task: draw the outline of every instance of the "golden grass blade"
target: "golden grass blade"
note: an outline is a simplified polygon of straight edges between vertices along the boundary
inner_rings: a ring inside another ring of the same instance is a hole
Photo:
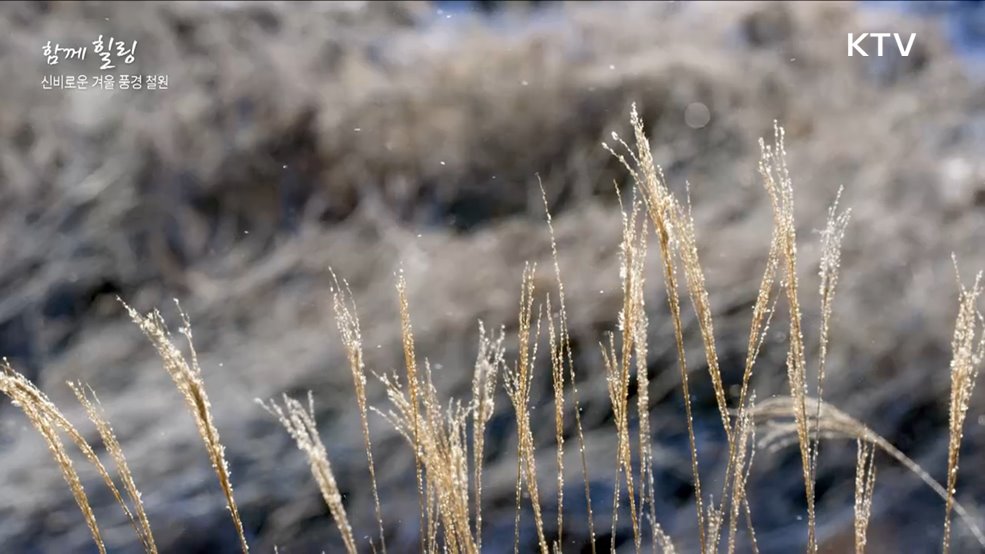
[[[368,467],[382,554],[387,553],[382,511],[379,496],[369,428],[366,392],[366,382],[361,333],[355,300],[348,283],[343,280],[341,285],[333,270],[332,275],[334,284],[333,291],[333,306],[339,331],[348,360],[355,391]]]
[[[638,188],[643,192],[642,197],[651,222],[656,232],[662,260],[664,282],[667,293],[667,299],[673,325],[679,365],[690,449],[692,475],[694,482],[696,511],[698,522],[700,549],[705,552],[707,526],[702,494],[698,456],[695,436],[681,315],[679,286],[674,262],[675,256],[675,234],[673,208],[674,204],[660,169],[654,162],[639,114],[634,103],[631,116],[637,148],[637,154],[613,132],[613,139],[621,144],[636,166],[631,165],[623,155],[617,153],[603,142],[603,147],[615,156],[631,174]]]
[[[15,403],[23,406],[30,405],[43,419],[36,422],[48,426],[54,438],[59,439],[58,430],[64,432],[96,470],[123,511],[139,539],[147,552],[157,552],[137,489],[134,484],[120,447],[114,435],[108,439],[104,435],[103,439],[117,464],[126,489],[139,513],[138,517],[134,516],[112,478],[93,448],[78,430],[48,398],[44,393],[8,365],[3,365],[2,370],[5,380],[3,390],[8,396],[16,395],[21,399]],[[99,423],[94,420],[101,435],[108,429],[101,429]],[[48,444],[51,449],[59,446]],[[111,428],[107,430],[112,433]],[[70,462],[70,458],[65,459]]]
[[[960,289],[959,300],[959,309],[952,341],[953,356],[950,367],[951,384],[950,391],[949,421],[948,462],[946,493],[947,491],[942,552],[947,553],[950,547],[951,529],[951,520],[950,515],[954,501],[961,441],[963,436],[963,427],[969,404],[983,359],[985,359],[985,331],[977,327],[982,321],[982,316],[975,306],[982,291],[982,272],[978,273],[971,288],[967,288],[961,283],[955,258],[954,263]]]
[[[867,531],[870,520],[876,474],[874,462],[875,446],[859,439],[857,443],[857,453],[855,487],[854,524],[856,554],[864,554],[867,541]]]
[[[626,482],[634,539],[634,546],[639,550],[639,533],[632,473],[631,450],[628,444],[628,377],[624,379],[621,362],[615,346],[614,335],[610,334],[608,346],[601,345],[603,360],[616,429],[617,444],[616,451],[611,532],[611,551],[615,553],[616,535],[622,483],[623,478]]]
[[[672,215],[674,202],[666,185],[661,168],[654,163],[642,122],[634,104],[631,115],[638,156],[634,156],[640,169],[642,180],[637,179],[637,184],[643,191],[643,199],[656,232],[663,263],[664,282],[673,324],[679,364],[690,448],[692,476],[694,481],[696,511],[698,518],[699,540],[700,546],[703,551],[707,543],[704,503],[701,488],[700,474],[693,419],[681,316],[680,295],[674,261],[674,250],[677,238]],[[626,145],[627,150],[632,156],[632,150]]]
[[[646,221],[637,215],[643,208],[642,201],[634,194],[633,211],[629,222],[634,228],[638,219],[640,228],[633,232],[636,240],[634,262],[631,267],[632,279],[631,293],[634,310],[633,342],[637,382],[637,409],[639,421],[639,429],[638,442],[640,462],[639,480],[640,484],[640,506],[641,530],[644,511],[651,530],[651,539],[654,549],[659,545],[664,552],[675,552],[673,544],[657,520],[656,507],[651,429],[649,414],[650,406],[648,364],[648,319],[645,306],[645,265],[648,249]]]
[[[816,553],[816,525],[812,446],[808,427],[806,362],[801,313],[798,294],[798,279],[796,265],[796,229],[794,221],[793,191],[786,160],[783,129],[774,121],[774,145],[768,146],[761,138],[760,143],[762,156],[759,166],[766,190],[770,197],[774,215],[774,224],[780,231],[780,250],[783,256],[784,274],[783,282],[789,309],[789,347],[787,359],[788,379],[792,395],[798,407],[795,411],[797,434],[802,462],[808,515],[808,552]]]
[[[485,429],[494,412],[495,406],[495,392],[498,376],[505,363],[505,348],[504,344],[505,332],[501,329],[498,337],[487,336],[483,323],[479,321],[479,350],[475,367],[472,385],[473,446],[472,454],[475,524],[475,535],[478,551],[482,550],[482,473],[484,459]]]
[[[630,230],[628,236],[632,253],[629,257],[626,295],[632,315],[627,320],[633,323],[623,329],[624,360],[627,392],[629,388],[630,357],[634,358],[636,380],[638,431],[639,477],[639,508],[635,525],[638,535],[636,549],[640,549],[644,520],[647,513],[654,538],[659,534],[653,502],[649,502],[650,512],[645,511],[649,500],[654,500],[647,496],[652,481],[651,477],[652,457],[649,417],[649,383],[647,361],[646,331],[648,323],[645,312],[644,291],[645,278],[644,271],[647,250],[646,225],[640,216],[641,202],[634,197],[629,223]],[[628,490],[631,500],[634,495],[634,483],[631,463],[626,469],[629,486]],[[627,426],[626,433],[626,460],[631,462],[631,439]]]
[[[736,549],[736,534],[740,508],[744,505],[747,510],[746,514],[749,518],[746,486],[755,454],[755,428],[750,412],[755,407],[755,394],[749,397],[748,404],[741,407],[736,418],[736,442],[735,449],[737,456],[731,468],[733,472],[731,479],[733,486],[732,493],[728,499],[731,505],[728,521],[728,535],[727,546],[729,554],[733,554]],[[727,498],[723,497],[723,507]],[[751,537],[755,534],[750,531]]]
[[[753,310],[747,349],[747,353],[738,402],[740,409],[733,428],[733,436],[737,436],[741,439],[742,432],[739,428],[743,418],[742,410],[747,410],[747,403],[750,393],[750,385],[756,360],[766,338],[778,298],[772,296],[776,274],[780,260],[779,243],[780,230],[774,225],[767,261]],[[740,447],[737,440],[729,445],[727,464],[722,493],[723,502],[737,493],[740,486],[744,488],[745,483],[739,483],[740,474],[736,468],[741,467],[746,446]],[[748,501],[744,498],[743,503],[748,532],[753,550],[758,552],[751,516],[751,512]],[[733,525],[737,516],[733,510],[730,514],[730,530],[729,549],[735,548],[731,538]],[[751,455],[746,471],[742,479],[747,479],[751,466]]]
[[[44,408],[51,423],[68,435],[71,440],[89,462],[93,465],[130,522],[139,538],[142,533],[141,529],[114,482],[111,476],[89,443],[83,436],[55,405],[43,395],[40,390],[35,388],[32,394],[40,395],[36,401]]]
[[[535,334],[531,337],[533,311],[535,266],[528,265],[524,269],[522,280],[518,336],[519,342],[518,359],[512,370],[507,371],[504,381],[504,385],[513,406],[518,428],[518,462],[521,467],[522,480],[525,484],[534,515],[540,551],[544,554],[549,554],[548,545],[544,534],[539,491],[537,479],[535,451],[530,421],[530,399],[532,380],[532,369],[536,358],[542,320],[538,317]],[[515,548],[518,539],[515,535]]]
[[[80,383],[73,383],[68,384],[85,410],[89,418],[95,425],[104,445],[116,464],[123,486],[136,512],[136,522],[139,526],[135,525],[138,537],[147,553],[157,553],[157,548],[146,512],[138,489],[121,446],[110,424],[94,391],[89,387],[85,387]],[[117,499],[122,504],[127,509],[121,499]]]
[[[522,508],[522,490],[524,470],[521,451],[523,447],[520,443],[521,438],[518,438],[515,488],[514,527],[514,554],[519,554],[520,542],[520,528]]]
[[[5,358],[0,373],[0,391],[11,399],[12,403],[21,410],[45,441],[53,458],[60,470],[83,516],[95,544],[101,554],[106,554],[106,549],[96,519],[81,481],[65,446],[58,433],[59,423],[54,422],[52,417],[56,412],[60,415],[56,407],[48,400],[46,396],[21,374],[13,370]]]
[[[636,153],[614,133],[613,138],[623,146],[637,167],[631,166],[622,155],[617,154],[607,147],[628,169],[644,193],[643,198],[657,232],[664,261],[664,271],[672,317],[679,321],[679,304],[672,260],[675,254],[680,258],[689,292],[698,321],[713,387],[729,446],[729,463],[723,488],[723,503],[731,496],[727,493],[734,482],[736,458],[742,454],[733,441],[738,430],[738,422],[732,427],[728,410],[715,347],[713,322],[707,290],[697,250],[697,243],[689,200],[685,209],[673,199],[658,168],[654,164],[639,116],[634,107],[632,119],[637,146]],[[792,195],[779,186],[771,187],[768,181],[767,186],[777,212],[789,209],[790,215],[776,218],[770,252],[754,310],[746,364],[740,396],[740,407],[745,405],[754,364],[773,313],[771,307],[771,293],[782,254],[795,252],[795,237],[792,233]],[[707,530],[721,530],[721,525],[701,523],[706,513],[701,507],[700,478],[697,466],[696,448],[692,441],[692,472],[695,476],[701,546],[702,550],[718,546],[718,536],[707,537]],[[804,374],[802,338],[799,344],[793,347],[796,352],[794,378]],[[679,353],[682,370],[682,386],[687,396],[686,363],[683,356],[682,333],[678,333]],[[805,456],[805,481],[812,483],[807,472],[811,465],[809,456]],[[794,301],[795,325],[799,328],[799,307]],[[708,514],[718,513],[722,518],[727,513],[723,510],[709,510]],[[796,283],[789,291],[796,297]],[[809,495],[813,498],[812,486],[808,483]],[[795,255],[789,257],[795,267]],[[803,391],[806,395],[805,375]],[[686,411],[690,411],[686,397]],[[789,185],[788,177],[783,183]]]
[[[315,419],[312,395],[309,391],[307,408],[297,400],[283,395],[283,407],[272,401],[266,403],[258,399],[257,402],[267,411],[276,418],[295,441],[298,447],[307,457],[312,474],[318,484],[321,493],[341,534],[347,553],[353,554],[357,552],[355,540],[328,457],[327,452],[319,436]]]
[[[248,552],[249,548],[234,496],[228,468],[218,431],[214,424],[202,374],[193,343],[190,324],[186,315],[178,308],[183,323],[179,331],[185,337],[190,353],[188,360],[174,343],[163,317],[156,310],[145,316],[123,303],[131,319],[151,342],[162,360],[165,369],[171,377],[176,387],[182,395],[195,422],[225,497],[243,552]]]
[[[750,546],[754,554],[759,554],[758,541],[757,543],[756,535],[751,515],[751,511],[747,497],[743,503],[744,507],[746,526],[750,541]]]
[[[466,434],[469,410],[456,401],[451,402],[446,410],[442,410],[433,382],[430,364],[425,360],[423,376],[418,383],[418,395],[421,405],[415,408],[408,393],[409,385],[405,387],[398,379],[387,376],[380,377],[394,410],[383,415],[411,445],[420,448],[422,466],[427,474],[428,526],[425,531],[428,538],[428,548],[439,550],[438,532],[442,529],[443,549],[449,552],[478,553],[477,543],[471,532],[469,488],[469,461]],[[418,443],[414,436],[415,415],[417,419]]]
[[[722,520],[713,525],[709,525],[709,530],[716,533],[706,536],[706,547],[711,551],[717,551],[724,519],[732,513],[726,511],[726,502],[739,491],[733,490],[731,495],[728,494],[729,488],[739,486],[734,477],[740,476],[742,449],[737,443],[738,421],[733,429],[729,414],[715,346],[713,320],[705,281],[698,254],[695,228],[689,193],[685,209],[672,200],[671,213],[675,221],[674,228],[678,229],[678,251],[685,274],[689,292],[702,336],[705,354],[716,400],[726,435],[727,448],[729,453],[726,474],[723,484],[722,505],[715,511]],[[747,366],[748,374],[743,379],[746,385],[751,378],[752,362]],[[755,316],[763,316],[755,313],[751,331],[755,332],[760,322]],[[754,362],[756,350],[750,352]]]
[[[724,524],[724,515],[721,509],[715,503],[712,495],[708,505],[706,517],[708,528],[706,532],[706,536],[712,538],[720,536],[722,527]],[[702,552],[705,554],[716,554],[718,551],[717,540],[712,540],[706,543],[706,549]]]
[[[775,306],[779,296],[772,296],[776,275],[780,261],[780,229],[774,224],[772,237],[765,270],[762,278],[754,307],[747,348],[747,353],[740,391],[738,406],[745,406],[748,395],[754,368],[771,323],[772,317],[775,313]]]
[[[435,499],[444,529],[445,547],[452,552],[474,553],[479,552],[471,531],[469,517],[469,471],[465,432],[469,414],[459,401],[452,401],[446,410],[442,410],[434,387],[430,364],[426,361],[426,391],[424,408],[427,415],[427,435],[425,457],[429,481],[435,491]]]
[[[828,348],[830,323],[833,310],[833,303],[839,275],[841,251],[841,245],[850,216],[851,210],[838,213],[838,205],[843,189],[840,187],[834,202],[829,209],[826,227],[822,233],[821,257],[819,273],[820,279],[819,293],[821,300],[821,316],[820,347],[816,391],[815,396],[822,399]],[[817,459],[820,445],[819,429],[815,428],[811,465],[811,481],[816,482]],[[821,419],[815,414],[815,420]]]
[[[437,486],[432,480],[427,480],[426,485],[429,491],[427,496],[428,506],[428,510],[425,516],[428,522],[428,544],[431,553],[437,553],[439,550],[437,539],[439,530],[441,523],[436,515],[441,509]],[[452,552],[457,552],[457,544],[454,535],[450,535],[446,540],[449,544],[445,547]]]
[[[826,226],[822,234],[821,257],[819,273],[820,279],[819,293],[821,300],[821,322],[818,385],[819,392],[823,384],[823,379],[827,356],[829,337],[830,322],[833,311],[833,303],[839,275],[842,242],[851,216],[851,209],[839,213],[838,206],[843,189],[839,188],[835,200],[829,209]],[[824,398],[819,393],[818,397]]]
[[[429,551],[426,536],[423,530],[428,529],[428,514],[430,505],[426,498],[424,479],[421,463],[419,399],[419,383],[417,373],[415,347],[406,288],[406,282],[402,269],[398,275],[397,287],[400,316],[401,320],[402,344],[405,361],[408,389],[410,395],[411,435],[415,458],[415,467],[420,507],[421,551],[425,552]]]
[[[943,501],[947,502],[948,492],[927,471],[880,435],[862,423],[828,403],[819,401],[808,396],[805,400],[806,405],[811,408],[811,414],[817,413],[817,407],[820,402],[820,429],[822,438],[832,439],[836,438],[861,440],[873,444],[915,475],[940,497]],[[750,413],[758,425],[764,427],[766,431],[759,442],[760,446],[773,451],[798,441],[798,424],[789,422],[799,408],[796,400],[788,396],[773,397],[759,404]],[[952,509],[966,525],[982,548],[985,548],[985,535],[967,509],[954,499]]]
[[[564,354],[563,347],[558,344],[554,321],[550,295],[547,295],[546,304],[551,365],[552,386],[554,398],[555,431],[557,482],[557,521],[558,535],[555,541],[559,544],[563,544],[564,467]]]
[[[586,454],[586,446],[581,417],[581,409],[573,356],[569,332],[563,281],[560,268],[556,238],[549,207],[546,192],[538,174],[538,181],[541,191],[551,243],[552,257],[558,289],[560,325],[560,345],[564,352],[569,372],[568,378],[571,384],[572,398],[574,406],[575,423],[579,449],[579,454],[585,494],[591,550],[592,554],[596,554],[596,537],[590,487],[589,472]]]
[[[686,210],[671,198],[669,213],[674,220],[673,226],[677,232],[677,251],[685,275],[685,279],[702,338],[706,358],[716,400],[726,435],[727,443],[732,444],[732,427],[719,365],[715,342],[713,320],[708,293],[703,272],[698,253],[695,227],[691,211],[690,197],[688,194],[687,208]]]
[[[617,444],[615,450],[615,461],[614,465],[615,473],[613,481],[613,499],[610,538],[610,551],[615,553],[616,535],[619,514],[621,490],[622,486],[621,476],[625,466],[623,462],[623,418],[624,402],[619,402],[622,395],[621,379],[618,365],[618,357],[615,348],[613,336],[609,334],[609,345],[599,344],[603,361],[608,391],[612,405],[613,417],[616,428]]]
[[[101,553],[105,554],[106,550],[93,512],[80,479],[73,467],[72,462],[57,432],[49,422],[44,421],[44,415],[37,414],[28,416],[32,423],[47,442],[53,457],[61,470],[84,517],[97,547]]]
[[[615,528],[619,506],[620,486],[620,474],[626,480],[635,550],[639,551],[641,544],[641,518],[645,496],[646,449],[650,446],[649,429],[647,414],[649,409],[647,392],[641,389],[639,378],[646,382],[646,337],[640,335],[640,319],[645,317],[643,311],[643,263],[645,259],[645,238],[640,238],[646,228],[638,229],[640,202],[634,199],[632,211],[628,217],[623,209],[623,237],[620,254],[622,285],[624,300],[618,319],[621,338],[621,353],[617,353],[611,334],[608,354],[603,347],[607,380],[617,433],[617,452],[612,531],[612,550],[616,539]],[[639,355],[636,360],[638,397],[637,408],[640,416],[641,430],[639,437],[641,480],[640,509],[637,513],[635,487],[633,473],[631,440],[629,434],[629,405],[628,401],[631,361],[634,353]],[[622,209],[622,198],[618,197]]]

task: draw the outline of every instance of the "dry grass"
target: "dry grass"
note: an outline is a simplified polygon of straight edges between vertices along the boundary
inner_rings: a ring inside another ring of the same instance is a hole
[[[642,353],[637,343],[646,336],[639,333],[646,326],[646,317],[643,308],[643,262],[646,252],[645,236],[638,223],[642,204],[634,200],[630,216],[623,221],[623,241],[621,247],[621,269],[623,296],[623,307],[619,315],[621,353],[617,352],[613,335],[609,336],[608,350],[603,344],[602,354],[616,429],[617,444],[615,465],[616,469],[612,526],[612,550],[615,551],[616,529],[618,518],[621,484],[619,479],[624,479],[627,490],[635,546],[638,551],[641,544],[640,527],[635,495],[635,481],[633,476],[632,449],[629,427],[629,400],[631,360],[634,353]],[[646,359],[637,355],[636,360],[637,376],[646,373]],[[641,471],[645,471],[648,462],[641,456]],[[645,497],[641,495],[641,514]],[[641,422],[641,438],[644,424]]]
[[[313,396],[309,392],[307,409],[297,400],[284,395],[282,407],[273,402],[258,401],[262,407],[276,417],[296,442],[298,447],[307,457],[312,473],[316,480],[323,498],[330,511],[341,534],[347,553],[353,554],[357,552],[355,540],[335,477],[330,464],[326,449],[319,436],[314,414]]]
[[[610,550],[615,553],[623,498],[628,508],[634,550],[675,551],[674,543],[657,520],[648,365],[646,265],[650,225],[655,233],[674,338],[687,427],[700,552],[711,553],[739,550],[742,519],[749,550],[759,552],[747,490],[758,444],[772,450],[795,443],[799,448],[807,509],[807,552],[818,551],[815,485],[821,439],[853,438],[858,441],[855,483],[855,548],[864,553],[874,497],[876,449],[881,450],[917,475],[940,496],[945,505],[942,550],[950,550],[952,509],[984,547],[985,538],[969,513],[954,497],[964,422],[985,349],[977,302],[982,290],[981,273],[969,289],[961,285],[952,348],[947,484],[943,487],[909,457],[860,422],[822,401],[832,314],[839,276],[840,250],[850,216],[834,203],[821,236],[819,349],[814,393],[809,390],[808,361],[800,294],[792,181],[787,167],[783,129],[775,125],[772,145],[761,144],[760,172],[773,215],[772,237],[752,315],[741,385],[732,408],[721,373],[710,296],[701,262],[689,195],[683,203],[674,196],[652,154],[643,123],[634,106],[631,117],[635,146],[613,135],[622,152],[606,147],[626,168],[635,182],[628,206],[619,197],[623,217],[620,264],[622,303],[617,326],[599,346],[613,419],[615,444]],[[586,452],[566,304],[550,211],[547,215],[557,286],[556,314],[550,292],[539,301],[535,265],[526,265],[521,278],[515,361],[506,362],[506,329],[489,335],[480,321],[478,353],[472,376],[470,402],[441,398],[429,360],[418,365],[406,278],[400,273],[396,284],[405,375],[376,373],[391,407],[386,410],[370,405],[359,317],[348,283],[333,276],[333,308],[352,377],[381,551],[386,552],[385,519],[377,484],[368,412],[383,416],[412,448],[418,497],[420,552],[479,553],[483,546],[483,477],[486,429],[494,413],[498,385],[501,381],[513,409],[517,446],[516,455],[514,551],[521,552],[521,520],[524,498],[530,503],[540,553],[563,552],[565,434],[569,391],[572,400],[585,493],[591,548],[595,552],[596,540]],[[71,385],[117,466],[132,512],[91,446],[45,395],[7,364],[0,376],[0,388],[23,412],[48,445],[101,553],[106,551],[92,507],[60,434],[65,432],[97,470],[128,517],[146,551],[157,552],[150,525],[121,446],[95,398],[80,383]],[[189,345],[187,356],[176,346],[159,312],[143,316],[124,304],[130,316],[154,346],[192,414],[219,481],[244,553],[249,549],[233,494],[223,447],[213,420],[187,317],[180,330]],[[721,496],[704,498],[689,381],[679,270],[697,322],[703,355],[727,447]],[[260,402],[284,427],[303,452],[348,553],[359,551],[329,458],[316,425],[311,393],[306,405],[285,395],[282,403]],[[556,479],[556,536],[545,525],[538,464],[534,386],[543,327],[548,335]],[[752,384],[753,371],[780,299],[785,299],[788,318],[786,372],[790,395],[757,403]],[[756,426],[766,429],[757,444]],[[369,538],[369,548],[376,552],[377,542]]]
[[[479,349],[472,383],[472,402],[470,408],[472,415],[473,446],[472,450],[475,532],[477,547],[481,552],[482,542],[482,472],[484,459],[486,427],[495,410],[495,393],[499,374],[505,365],[504,331],[500,330],[499,337],[487,336],[484,325],[479,322]]]
[[[802,462],[808,515],[808,537],[807,550],[814,553],[817,549],[812,446],[808,428],[808,416],[805,400],[807,396],[807,372],[800,302],[798,292],[796,228],[794,220],[793,189],[786,162],[783,131],[777,125],[772,148],[761,141],[762,157],[760,171],[773,208],[775,228],[779,231],[784,279],[783,283],[789,310],[789,348],[787,358],[787,371],[790,390],[796,405],[795,413],[797,434]]]
[[[943,486],[915,461],[906,455],[886,439],[856,419],[825,402],[819,402],[816,398],[807,397],[804,401],[807,406],[821,415],[816,427],[820,430],[820,437],[830,439],[852,439],[870,442],[916,476],[946,503],[949,495]],[[798,424],[790,421],[797,409],[797,402],[789,396],[772,398],[761,403],[751,412],[758,425],[765,426],[766,432],[759,444],[772,451],[797,442]],[[985,535],[971,513],[961,504],[954,499],[952,509],[960,517],[981,547],[985,549]]]
[[[425,364],[425,370],[419,383],[406,386],[394,377],[382,376],[381,381],[385,387],[393,409],[383,414],[413,447],[419,451],[422,468],[422,485],[426,492],[427,552],[447,551],[470,553],[478,552],[478,544],[472,529],[470,516],[469,479],[470,472],[466,433],[469,410],[457,401],[453,401],[443,408],[433,383],[433,376],[429,362]],[[416,389],[419,406],[415,406],[409,391],[412,387]],[[439,528],[443,533],[438,541]]]
[[[860,554],[865,551],[867,540],[867,531],[872,512],[872,505],[876,475],[875,460],[875,446],[858,438],[857,443],[857,452],[855,490],[854,522],[855,526],[855,545],[856,553]]]
[[[110,453],[118,470],[125,491],[134,509],[136,521],[139,525],[136,529],[139,538],[146,552],[156,553],[157,549],[142,499],[121,446],[111,425],[107,419],[96,394],[92,388],[77,382],[68,384],[84,408],[88,417],[95,425],[106,450]],[[117,498],[120,502],[126,510],[125,504]]]
[[[96,425],[100,435],[116,464],[125,489],[137,513],[136,518],[122,496],[112,477],[100,460],[93,447],[47,396],[25,377],[16,371],[4,360],[0,372],[0,389],[23,413],[45,441],[69,488],[84,517],[93,539],[100,552],[105,552],[105,546],[87,495],[60,433],[65,433],[97,471],[130,522],[146,552],[157,552],[150,526],[138,491],[135,485],[123,452],[109,424],[98,407],[98,400],[90,401],[83,392],[80,384],[69,384],[78,397],[90,418]]]
[[[4,359],[3,373],[0,377],[0,386],[5,394],[24,414],[45,441],[71,492],[82,513],[94,541],[99,551],[104,554],[106,550],[100,530],[87,495],[69,454],[59,434],[59,422],[66,421],[55,406],[48,400],[46,396],[23,376],[12,369]]]
[[[565,404],[564,393],[564,350],[558,341],[550,298],[548,294],[546,301],[546,310],[548,314],[548,330],[551,366],[551,377],[554,405],[555,441],[555,456],[557,475],[557,522],[558,536],[554,547],[558,549],[563,540],[564,472],[564,408]]]
[[[402,271],[396,284],[399,301],[403,349],[407,378],[407,386],[409,393],[410,423],[409,438],[414,450],[415,467],[419,501],[421,530],[420,542],[422,552],[431,552],[427,547],[427,540],[431,533],[425,535],[423,531],[433,519],[429,513],[431,506],[426,500],[421,460],[421,448],[419,404],[418,392],[419,382],[412,326],[410,318],[409,303],[406,293],[406,282]]]
[[[184,399],[187,407],[195,422],[221,487],[244,554],[249,551],[243,526],[234,497],[227,463],[224,454],[225,448],[221,442],[218,431],[214,424],[210,405],[196,351],[193,344],[191,327],[187,318],[178,305],[183,323],[179,331],[185,338],[190,352],[188,359],[175,344],[164,320],[160,313],[155,311],[145,316],[124,303],[129,316],[151,342],[162,360],[165,368]]]
[[[642,123],[634,106],[632,120],[637,146],[637,154],[614,133],[612,137],[621,144],[635,164],[631,165],[623,155],[616,153],[604,142],[602,146],[614,154],[631,174],[645,201],[650,218],[656,232],[662,260],[663,274],[669,308],[674,326],[675,343],[677,350],[690,448],[692,477],[694,481],[694,493],[698,524],[699,541],[702,552],[706,549],[706,524],[692,409],[680,303],[679,288],[674,260],[675,256],[676,240],[674,236],[673,220],[677,205],[666,186],[662,172],[654,163]]]
[[[736,547],[736,540],[740,508],[744,508],[746,512],[750,544],[753,551],[758,552],[756,541],[747,499],[747,484],[755,453],[755,428],[750,411],[755,407],[755,396],[753,393],[746,404],[741,406],[736,419],[736,443],[730,455],[729,464],[733,474],[725,480],[731,483],[732,491],[730,496],[723,496],[723,508],[728,497],[730,505],[727,546],[729,554],[735,553]]]
[[[948,456],[945,517],[944,526],[943,551],[948,552],[950,547],[951,527],[950,515],[954,501],[961,441],[963,436],[963,427],[971,397],[985,353],[985,333],[977,327],[982,321],[982,316],[976,305],[982,290],[982,273],[978,273],[971,288],[967,288],[961,283],[959,273],[958,280],[960,288],[959,309],[952,341],[953,357],[950,368],[951,381],[950,396]],[[957,264],[955,260],[955,272],[958,273]]]
[[[333,305],[338,327],[347,356],[353,379],[353,387],[355,392],[368,466],[382,553],[387,554],[382,511],[379,496],[367,413],[366,382],[362,348],[362,337],[355,302],[348,284],[344,280],[340,283],[333,271],[334,287],[333,292]]]
[[[504,377],[504,386],[513,406],[517,425],[518,447],[517,457],[518,467],[516,483],[516,517],[515,548],[518,548],[521,492],[521,484],[525,482],[527,492],[534,514],[540,550],[544,554],[549,552],[547,543],[544,533],[536,466],[534,439],[530,419],[530,402],[533,368],[536,359],[541,327],[541,316],[538,315],[535,334],[531,337],[533,319],[534,283],[536,268],[528,265],[524,271],[521,288],[518,338],[519,342],[518,358],[511,370],[507,371]]]
[[[556,237],[546,191],[537,176],[545,211],[546,222],[550,238],[551,252],[556,282],[558,288],[560,333],[557,356],[554,355],[554,346],[552,346],[552,381],[555,393],[555,410],[556,426],[558,419],[563,419],[564,411],[563,396],[563,369],[561,365],[567,364],[572,397],[574,406],[575,426],[578,443],[580,466],[583,479],[591,553],[596,554],[596,538],[589,477],[589,470],[586,455],[586,447],[575,367],[571,344],[565,298],[565,291],[560,267]],[[558,526],[559,532],[558,543],[560,543],[563,520],[563,436],[557,434],[558,494]],[[548,313],[552,313],[550,309],[550,296],[547,297]],[[553,337],[553,323],[551,318],[551,333]]]

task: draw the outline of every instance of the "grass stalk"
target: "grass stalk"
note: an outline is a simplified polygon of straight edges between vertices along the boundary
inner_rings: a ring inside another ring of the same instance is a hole
[[[340,283],[336,275],[332,272],[333,283],[333,307],[338,328],[348,360],[353,382],[367,462],[382,553],[387,552],[382,511],[377,484],[376,471],[369,428],[367,408],[365,368],[362,347],[362,338],[356,305],[349,284],[344,281]]]
[[[179,332],[184,336],[190,353],[187,359],[172,340],[171,335],[163,318],[159,312],[155,311],[145,316],[124,303],[123,305],[131,318],[153,345],[161,359],[166,370],[184,399],[187,407],[193,418],[221,487],[243,552],[247,553],[249,549],[243,526],[235,500],[227,462],[224,454],[225,448],[220,440],[219,433],[214,424],[209,401],[193,341],[191,328],[187,317],[177,305],[183,323]]]
[[[317,483],[323,498],[341,534],[347,554],[356,554],[357,550],[355,540],[335,477],[324,445],[320,438],[317,428],[312,395],[309,390],[307,409],[300,401],[283,395],[283,406],[274,403],[258,401],[263,408],[276,418],[295,441],[298,447],[307,457],[311,472]]]

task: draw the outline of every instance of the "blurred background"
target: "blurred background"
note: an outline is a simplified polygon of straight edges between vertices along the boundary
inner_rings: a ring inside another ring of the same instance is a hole
[[[621,221],[614,188],[626,186],[627,174],[600,145],[614,131],[628,137],[629,107],[638,102],[657,161],[678,193],[689,181],[727,387],[740,381],[752,308],[769,243],[770,210],[757,173],[758,137],[770,137],[774,118],[784,125],[796,195],[805,322],[809,345],[817,345],[819,229],[840,185],[852,210],[832,328],[825,398],[885,436],[940,480],[945,479],[950,345],[958,291],[950,256],[955,252],[966,284],[985,263],[985,11],[980,3],[782,3],[228,2],[192,3],[2,3],[0,22],[0,354],[41,386],[88,435],[99,441],[64,382],[83,379],[97,391],[123,443],[162,552],[236,552],[237,540],[195,426],[151,348],[116,301],[117,295],[142,311],[159,306],[175,325],[174,297],[188,310],[246,530],[256,552],[338,552],[342,545],[300,452],[253,399],[313,390],[319,423],[358,539],[374,535],[375,525],[351,380],[332,314],[329,267],[350,281],[360,310],[368,368],[382,372],[402,369],[394,273],[405,270],[420,356],[429,358],[443,394],[466,397],[477,350],[478,321],[515,333],[521,271],[528,259],[543,268],[538,286],[549,289],[550,245],[536,176],[542,178],[555,219],[575,344],[600,540],[608,542],[613,466],[613,426],[597,340],[615,325],[619,305],[618,244]],[[68,553],[95,551],[82,518],[43,443],[13,406],[0,403],[0,543],[4,552]],[[697,550],[686,432],[672,333],[653,247],[649,267],[650,368],[658,518],[683,553]],[[931,552],[939,548],[944,508],[932,491],[886,456],[880,456],[869,552]],[[758,452],[750,483],[752,515],[763,552],[798,552],[806,542],[806,515],[799,453]],[[413,552],[419,542],[412,453],[383,421],[371,418],[390,552]],[[487,552],[512,552],[516,438],[509,403],[501,390],[490,429],[484,501]],[[826,553],[851,550],[855,442],[823,443],[818,481],[819,537]],[[700,456],[708,490],[716,490],[724,468],[723,437],[693,315],[685,310]],[[977,506],[985,501],[985,396],[978,390],[968,417],[957,496],[982,523]],[[139,543],[106,489],[83,463],[78,464],[112,552],[139,552]],[[167,75],[164,90],[43,89],[48,76]],[[788,392],[782,324],[765,344],[754,382],[759,399]],[[847,32],[917,33],[910,55],[902,58],[891,41],[883,57],[847,57]],[[566,550],[585,551],[587,536],[578,464],[571,456],[566,501]],[[103,71],[91,44],[99,35],[137,44],[133,62]],[[553,422],[535,420],[543,498],[553,498]],[[41,50],[47,43],[89,47],[87,58],[49,65]],[[533,399],[550,414],[549,370],[541,359]],[[955,551],[978,551],[965,526],[957,521]],[[527,512],[521,538],[527,552],[537,540]],[[385,406],[383,390],[371,379],[370,403]],[[631,549],[631,532],[622,528],[617,539]],[[554,507],[544,500],[550,535]]]

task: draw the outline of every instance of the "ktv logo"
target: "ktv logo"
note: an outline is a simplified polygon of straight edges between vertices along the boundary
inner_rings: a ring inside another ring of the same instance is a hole
[[[891,37],[895,38],[895,43],[898,48],[900,55],[904,57],[908,56],[914,43],[916,37],[916,33],[911,33],[904,47],[902,36],[898,33],[890,33],[880,32],[878,33],[862,33],[856,36],[855,33],[847,33],[848,52],[848,56],[852,57],[857,54],[866,57],[870,56],[863,48],[863,41],[868,42],[868,47],[871,52],[873,39],[876,41],[876,56],[881,57],[884,53],[884,39]]]

